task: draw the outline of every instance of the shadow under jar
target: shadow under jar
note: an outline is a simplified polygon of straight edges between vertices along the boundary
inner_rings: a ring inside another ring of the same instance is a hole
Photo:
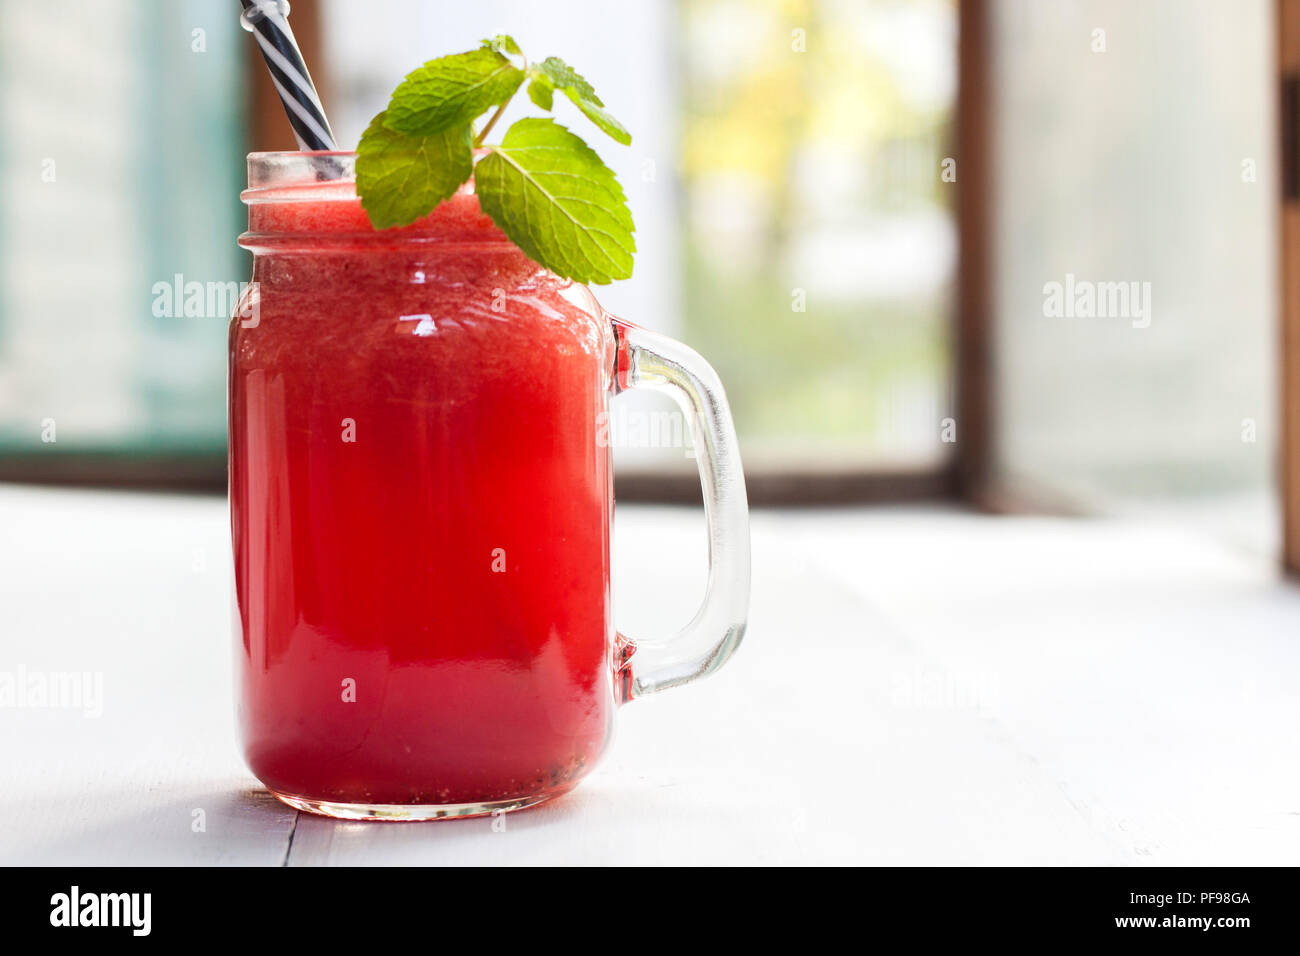
[[[524,256],[481,211],[469,185],[410,228],[373,231],[355,195],[351,154],[268,153],[249,157],[249,229],[239,243],[254,252],[254,280],[230,324],[230,520],[235,564],[237,697],[246,758],[253,772],[282,800],[300,809],[353,819],[433,819],[521,808],[566,791],[591,770],[609,742],[615,708],[626,700],[690,680],[720,667],[741,641],[748,601],[749,559],[744,484],[726,400],[711,367],[685,346],[609,316],[584,286],[559,278]],[[613,630],[610,609],[610,528],[613,502],[607,415],[610,396],[640,384],[673,393],[690,419],[704,486],[710,533],[710,586],[697,616],[674,640],[642,649]]]

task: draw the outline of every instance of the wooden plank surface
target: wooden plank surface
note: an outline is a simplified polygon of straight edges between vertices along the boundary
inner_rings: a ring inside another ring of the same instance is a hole
[[[0,795],[6,812],[0,826],[0,862],[41,864],[182,863],[280,864],[296,814],[255,788],[234,745],[230,681],[231,660],[229,547],[224,501],[217,499],[64,491],[34,491],[8,486],[0,490],[0,672],[102,674],[102,715],[88,716],[85,708],[0,707]]]
[[[230,693],[229,583],[225,503],[214,499],[0,487],[0,671],[90,671],[103,674],[103,716],[70,710],[0,707],[1,863],[411,864],[664,863],[1292,863],[1300,857],[1300,771],[1292,741],[1300,706],[1290,675],[1300,672],[1300,649],[1293,640],[1300,596],[1259,559],[1175,529],[1117,521],[991,518],[933,509],[760,513],[754,520],[755,599],[749,636],[733,663],[707,682],[625,707],[606,761],[573,794],[493,827],[491,819],[412,825],[342,823],[296,814],[268,797],[243,768],[235,742]],[[618,626],[635,635],[662,635],[688,618],[703,588],[704,546],[701,517],[686,509],[622,507],[615,537]]]

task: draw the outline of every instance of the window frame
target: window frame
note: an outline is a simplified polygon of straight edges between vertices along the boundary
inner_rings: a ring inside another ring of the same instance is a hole
[[[1280,428],[1280,487],[1282,518],[1282,566],[1288,574],[1300,577],[1300,0],[1275,0],[1277,54],[1279,135],[1278,144],[1281,176],[1278,217],[1279,254],[1278,267],[1279,294]]]
[[[952,326],[953,340],[954,415],[960,434],[947,459],[933,466],[808,468],[752,462],[745,472],[749,499],[754,506],[822,506],[944,500],[978,503],[986,496],[988,475],[989,381],[987,336],[989,321],[989,243],[983,239],[987,232],[986,148],[987,84],[984,70],[987,8],[986,0],[963,0],[959,4],[957,106],[953,132],[960,171],[956,207],[960,250]],[[0,460],[0,481],[136,489],[222,493],[226,487],[226,455],[54,450],[11,454]],[[247,79],[250,151],[287,148],[290,132],[279,98],[251,43],[244,50]],[[702,495],[694,469],[618,469],[615,495],[626,502],[698,503]],[[295,0],[292,25],[306,61],[314,65],[313,79],[326,102],[330,85],[329,63],[323,56],[321,0]]]

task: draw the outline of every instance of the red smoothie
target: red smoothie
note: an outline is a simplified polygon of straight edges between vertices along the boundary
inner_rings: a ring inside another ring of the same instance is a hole
[[[473,194],[464,191],[406,230],[373,231],[348,182],[249,190],[250,229],[240,243],[255,252],[256,321],[232,321],[230,380],[230,502],[235,561],[239,716],[248,764],[269,789],[296,800],[342,804],[484,804],[542,798],[571,788],[597,761],[608,740],[617,697],[609,593],[610,465],[602,433],[616,348],[608,322],[585,289],[549,274],[525,257],[481,212]]]

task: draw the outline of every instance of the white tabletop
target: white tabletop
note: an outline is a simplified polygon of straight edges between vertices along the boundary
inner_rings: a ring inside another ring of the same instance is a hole
[[[225,502],[214,498],[43,490],[0,485],[0,673],[89,671],[103,674],[102,716],[71,709],[0,705],[0,864],[376,864],[799,863],[1295,864],[1299,862],[1300,592],[1278,581],[1268,562],[1181,529],[1122,521],[982,517],[938,508],[761,513],[754,516],[754,598],[749,635],[733,663],[705,682],[623,707],[614,744],[601,766],[569,796],[505,818],[414,824],[341,823],[294,812],[268,796],[242,765],[233,729],[228,543]],[[703,518],[690,510],[619,507],[615,543],[618,626],[632,635],[669,632],[690,616],[704,585]]]

